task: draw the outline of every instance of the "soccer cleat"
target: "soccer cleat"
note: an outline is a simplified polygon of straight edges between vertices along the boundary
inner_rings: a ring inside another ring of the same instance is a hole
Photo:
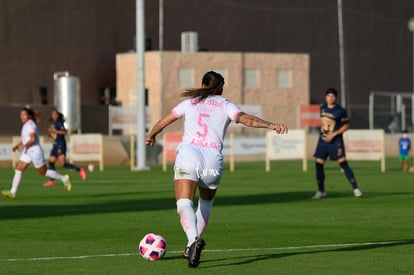
[[[79,173],[82,179],[82,180],[86,180],[87,176],[86,172],[84,168],[80,168],[80,169]]]
[[[191,268],[197,268],[200,263],[200,258],[202,250],[204,249],[205,243],[203,239],[200,239],[196,238],[196,239],[190,247],[189,250],[188,262],[188,266]]]
[[[10,191],[6,190],[2,190],[4,191],[1,191],[3,197],[7,198],[11,200],[13,200],[17,197],[14,196],[16,195],[14,194]]]
[[[186,247],[183,253],[183,258],[184,258],[188,259],[190,252],[190,247]]]
[[[72,187],[72,184],[71,184],[69,175],[67,175],[63,176],[64,180],[63,181],[64,185],[67,190],[67,191],[71,191]]]
[[[53,180],[49,180],[49,181],[44,183],[43,186],[46,187],[52,187],[56,185],[55,181]]]
[[[327,193],[325,192],[317,191],[312,198],[313,199],[319,199],[323,198],[327,196]]]
[[[356,188],[352,191],[354,192],[354,196],[357,197],[361,197],[363,195],[361,191],[357,188]]]

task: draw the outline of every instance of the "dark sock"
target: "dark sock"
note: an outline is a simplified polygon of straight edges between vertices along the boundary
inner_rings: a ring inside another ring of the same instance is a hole
[[[324,170],[324,165],[317,162],[316,163],[316,177],[318,186],[318,190],[321,192],[323,192],[325,191],[324,186],[324,181],[325,177]]]
[[[347,162],[348,161],[343,161],[345,162],[340,163],[340,167],[344,170],[345,175],[352,186],[353,190],[354,189],[358,188],[356,180],[352,170],[349,166]]]
[[[56,170],[55,165],[55,163],[49,163],[49,169],[52,170]]]
[[[64,166],[65,168],[78,171],[79,173],[80,169],[80,168],[70,163],[65,163]]]

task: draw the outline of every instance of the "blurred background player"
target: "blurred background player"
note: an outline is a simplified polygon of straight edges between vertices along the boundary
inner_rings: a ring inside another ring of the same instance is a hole
[[[325,103],[320,106],[320,112],[321,124],[320,135],[314,156],[316,163],[316,177],[318,186],[318,190],[312,198],[315,199],[326,197],[324,182],[325,178],[324,168],[324,164],[328,156],[330,160],[334,160],[337,161],[351,185],[352,186],[355,197],[361,197],[362,193],[359,189],[354,175],[352,170],[349,166],[345,154],[345,149],[342,134],[349,129],[349,122],[346,110],[336,103],[337,95],[337,91],[330,87],[325,94]]]
[[[13,147],[13,151],[17,150],[21,152],[20,158],[16,167],[11,190],[4,190],[1,192],[3,196],[9,199],[15,199],[17,191],[21,181],[23,171],[28,167],[31,162],[33,165],[41,175],[62,181],[67,190],[70,191],[72,186],[68,175],[63,176],[55,171],[46,168],[43,150],[40,145],[39,140],[39,133],[36,125],[34,112],[28,108],[23,108],[20,113],[20,119],[23,125],[21,132],[21,141]]]
[[[174,183],[177,211],[180,216],[180,221],[188,240],[184,255],[188,260],[189,267],[195,267],[199,265],[201,252],[204,248],[205,242],[201,237],[208,223],[216,192],[222,175],[223,157],[222,153],[223,141],[228,126],[231,121],[244,124],[249,127],[273,129],[280,134],[287,133],[287,126],[265,121],[257,117],[243,113],[238,106],[221,96],[223,92],[224,78],[218,73],[211,71],[205,74],[202,79],[201,88],[189,89],[181,95],[189,97],[173,108],[172,112],[157,122],[147,136],[145,141],[147,145],[154,145],[156,136],[166,127],[180,118],[185,118],[184,125],[184,133],[182,141],[177,147],[176,152]],[[199,191],[198,207],[195,213],[193,207],[193,201],[197,187]]]
[[[83,180],[86,180],[87,175],[85,169],[76,166],[66,161],[66,154],[67,148],[65,136],[67,132],[64,125],[64,115],[57,110],[58,109],[53,109],[51,113],[51,120],[52,124],[48,129],[49,135],[54,141],[54,142],[49,158],[49,169],[53,170],[57,169],[55,167],[56,160],[57,163],[65,168],[79,172],[80,175]],[[48,182],[47,182],[42,185],[46,187],[55,186],[56,183],[52,177]]]
[[[399,140],[399,158],[401,162],[401,167],[403,171],[408,171],[409,165],[409,157],[411,145],[411,140],[408,136],[408,132],[409,131],[406,130],[402,131],[402,135]]]

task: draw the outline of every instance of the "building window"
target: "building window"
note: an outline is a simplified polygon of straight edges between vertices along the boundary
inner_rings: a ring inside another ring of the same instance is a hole
[[[291,88],[292,86],[292,71],[287,69],[279,69],[281,70],[277,70],[277,87],[283,89]]]
[[[193,70],[188,68],[180,68],[178,72],[178,82],[180,87],[186,87],[186,88],[194,86],[193,85]]]
[[[244,81],[243,86],[245,88],[258,88],[259,84],[259,74],[258,70],[254,69],[245,69],[244,72],[243,83]]]

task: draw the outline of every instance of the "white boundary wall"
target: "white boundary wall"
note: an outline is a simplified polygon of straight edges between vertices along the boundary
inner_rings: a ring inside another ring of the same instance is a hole
[[[288,134],[280,135],[273,131],[268,131],[266,134],[266,171],[271,171],[270,162],[272,160],[302,160],[302,167],[303,171],[307,171],[307,161],[306,134],[305,130],[301,129],[293,129],[289,130]]]
[[[0,161],[8,161],[12,160],[12,154],[13,156],[12,148],[15,144],[12,145],[11,143],[0,143]]]
[[[235,168],[235,157],[237,156],[266,155],[266,141],[264,136],[254,137],[250,137],[236,136],[232,133],[230,133],[227,138],[224,139],[223,148],[223,156],[229,157],[230,167],[230,171],[234,172]],[[166,171],[167,169],[167,162],[173,162],[175,159],[175,150],[178,145],[181,141],[182,137],[182,132],[176,133],[168,133],[164,134],[163,139],[163,170]]]
[[[88,162],[89,161],[99,162],[100,171],[103,171],[104,167],[103,154],[103,138],[101,134],[75,134],[70,136],[70,140],[69,145],[70,151],[69,158],[71,162],[76,161]]]
[[[110,104],[108,111],[108,132],[111,137],[113,130],[122,130],[124,135],[136,134],[138,112],[136,107],[112,106]],[[148,129],[151,128],[151,114],[150,109],[147,105],[145,108],[146,116],[146,126]]]
[[[235,169],[235,156],[241,156],[262,155],[266,155],[266,142],[265,137],[261,136],[257,137],[251,137],[235,136],[234,133],[230,133],[228,138],[224,138],[223,149],[223,156],[229,156],[230,170],[233,173]]]
[[[381,172],[386,172],[385,155],[385,145],[384,130],[379,129],[377,130],[349,130],[344,133],[344,137],[345,149],[347,159],[352,160],[375,160],[380,161]]]
[[[398,157],[398,141],[399,135],[388,135],[385,143],[385,135],[383,130],[348,130],[344,135],[347,157],[349,160],[372,160],[380,161],[381,165],[381,171],[385,171],[385,149],[388,156],[394,158]],[[223,154],[230,157],[230,168],[234,171],[234,162],[239,157],[254,155],[258,156],[267,154],[266,160],[268,167],[265,167],[270,170],[270,157],[280,160],[284,159],[280,153],[280,148],[271,148],[272,144],[268,145],[269,141],[264,137],[246,137],[234,136],[230,133],[224,142]],[[4,139],[0,145],[0,162],[11,162],[14,168],[20,154],[11,152],[12,146],[21,140],[18,135],[9,139]],[[310,148],[307,151],[307,157],[311,160],[317,139],[315,134],[310,138],[306,137],[306,142]],[[283,151],[285,155],[287,151],[292,145],[292,141],[289,140],[292,137],[294,130],[290,130],[287,135],[281,135],[271,134],[277,138],[287,138],[288,141],[283,141],[287,146]],[[41,143],[47,160],[53,143],[45,137],[41,137]],[[102,148],[92,159],[103,164],[101,158]],[[89,160],[88,154],[83,153],[82,160]],[[170,149],[173,153],[179,141],[174,141],[175,145]],[[68,157],[70,157],[72,152],[71,146],[68,146]],[[293,155],[288,153],[287,159],[292,159]],[[100,140],[94,147],[100,147]],[[277,139],[276,144],[281,143]],[[174,161],[174,155],[170,161]],[[269,152],[270,149],[274,150]]]

